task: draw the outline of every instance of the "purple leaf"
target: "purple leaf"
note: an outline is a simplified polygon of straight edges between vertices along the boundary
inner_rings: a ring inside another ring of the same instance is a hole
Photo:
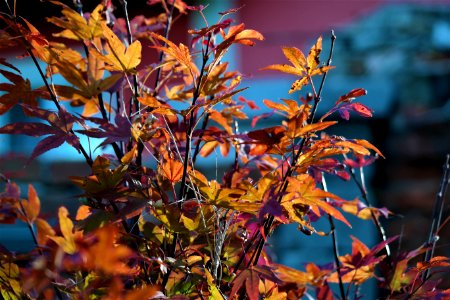
[[[29,116],[33,116],[44,120],[49,120],[51,116],[52,117],[56,117],[56,115],[54,112],[47,110],[41,109],[37,107],[24,104],[21,104],[21,105],[26,112],[27,112]]]
[[[271,199],[264,203],[264,204],[259,213],[259,219],[262,220],[264,219],[264,215],[267,213],[271,215],[276,217],[280,217],[282,214],[282,208],[279,202],[272,198]]]
[[[0,129],[0,133],[13,134],[22,134],[36,137],[44,135],[53,134],[57,134],[60,130],[51,126],[41,123],[33,123],[17,122],[19,123],[14,123],[6,125]]]
[[[28,159],[27,164],[29,164],[33,159],[42,154],[54,148],[56,148],[63,144],[65,141],[65,136],[63,135],[52,135],[40,141],[33,151],[30,158]]]

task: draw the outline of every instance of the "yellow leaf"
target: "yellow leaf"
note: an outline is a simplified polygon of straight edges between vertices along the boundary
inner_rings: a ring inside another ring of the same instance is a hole
[[[134,145],[132,149],[124,155],[121,159],[121,163],[124,164],[130,164],[136,157],[138,153],[137,149],[137,145]]]
[[[64,4],[60,2],[56,1],[50,1],[53,3],[62,7],[62,13],[65,17],[64,19],[55,17],[47,18],[48,21],[60,27],[66,29],[59,33],[54,35],[58,37],[63,37],[76,40],[83,41],[91,40],[102,35],[102,13],[104,9],[103,5],[98,5],[91,14],[88,21],[80,14]]]
[[[297,70],[305,70],[306,60],[306,59],[302,51],[295,47],[283,47],[282,50],[285,56],[292,64]]]
[[[309,70],[310,71],[314,70],[320,64],[320,60],[319,57],[322,50],[322,37],[320,36],[310,50],[310,51],[307,58],[307,66]]]
[[[116,35],[106,24],[102,23],[103,35],[106,40],[107,44],[105,45],[106,55],[101,55],[100,53],[94,52],[97,56],[107,64],[106,69],[110,71],[122,71],[126,73],[134,74],[137,72],[136,67],[140,64],[141,60],[141,56],[142,46],[138,40],[134,41],[127,49],[125,46]]]
[[[74,254],[77,249],[75,242],[75,235],[73,231],[73,223],[68,216],[68,210],[63,206],[59,208],[58,215],[60,229],[63,237],[54,236],[48,237],[57,243],[63,250],[65,252],[69,254]]]
[[[295,211],[292,211],[296,205],[305,206],[309,206],[314,212],[316,214],[320,216],[320,212],[318,208],[322,209],[326,213],[346,224],[347,226],[351,227],[350,223],[345,218],[338,210],[325,201],[328,198],[342,200],[342,199],[335,195],[317,188],[313,178],[307,174],[303,174],[296,177],[288,177],[289,184],[287,190],[288,193],[282,198],[281,204],[288,212],[291,218],[295,215]]]

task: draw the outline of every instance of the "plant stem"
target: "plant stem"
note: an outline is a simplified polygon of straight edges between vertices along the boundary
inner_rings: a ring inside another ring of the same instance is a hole
[[[106,121],[108,121],[107,111],[106,113],[103,97],[101,93],[98,95],[99,105],[100,111],[103,119]],[[116,142],[114,142],[110,145],[112,146],[118,160],[122,160],[120,159],[124,156],[123,155],[119,147]]]
[[[293,156],[292,163],[288,170],[283,178],[282,184],[278,193],[278,203],[280,203],[283,196],[287,188],[288,184],[287,179],[294,173],[296,164],[308,140],[309,142],[309,137],[304,137],[300,142],[299,148],[295,156]],[[311,125],[314,120],[315,113],[321,98],[321,94],[323,89],[326,76],[327,72],[325,72],[322,78],[321,84],[319,89],[317,93],[314,93],[315,99],[314,104],[311,110],[311,113],[306,123]],[[333,30],[331,33],[331,44],[329,56],[327,63],[327,67],[331,64],[332,60],[332,56],[336,37]],[[266,221],[264,227],[264,233],[267,238],[269,233],[275,217],[271,215]],[[260,255],[265,243],[264,239],[261,235],[258,245],[257,252],[253,265],[256,265]],[[314,86],[312,80],[309,80],[312,86],[315,92]]]
[[[50,95],[51,99],[55,105],[59,112],[61,110],[61,106],[56,96],[51,89],[47,80],[36,58],[32,51],[30,49],[28,43],[25,39],[23,39],[26,44],[26,50],[28,54],[29,54],[38,70],[40,75],[43,80],[46,87]],[[82,145],[80,143],[80,149],[79,149],[84,157],[89,166],[92,166],[93,162],[91,157],[88,154]],[[75,135],[74,131],[72,129],[68,132]]]
[[[443,166],[443,174],[440,185],[439,191],[436,196],[433,210],[432,221],[429,234],[428,242],[427,246],[432,248],[428,248],[425,254],[424,262],[429,262],[433,256],[436,245],[439,238],[438,233],[442,217],[443,209],[444,211],[445,196],[448,186],[450,182],[450,154],[446,154],[446,160]],[[422,275],[422,281],[425,281],[428,277],[431,269],[427,269]]]
[[[182,178],[180,187],[178,203],[178,206],[181,210],[182,202],[186,196],[187,190],[187,171],[189,163],[191,147],[191,138],[194,122],[194,110],[192,110],[190,114],[186,132],[185,157],[184,157]],[[195,105],[200,95],[200,89],[204,72],[205,67],[209,57],[208,53],[211,36],[209,33],[205,51],[203,51],[203,59],[200,72],[193,95],[191,106],[192,107]],[[178,234],[174,233],[173,240],[169,249],[168,257],[172,257],[175,255],[177,239],[178,239]],[[165,274],[162,284],[163,289],[164,289],[170,275],[171,269]]]
[[[347,298],[345,293],[344,286],[342,281],[341,266],[339,258],[339,254],[337,236],[337,232],[335,226],[334,220],[330,214],[328,214],[328,221],[329,221],[332,240],[333,246],[333,254],[336,266],[336,268],[338,276],[339,284],[339,288],[342,300],[346,300]],[[326,192],[328,191],[327,186],[326,180],[323,173],[321,174],[322,178],[322,189]],[[329,198],[326,198],[326,201],[329,202]]]
[[[353,168],[349,167],[351,176],[353,180],[356,184],[359,190],[364,201],[368,208],[372,207],[372,206],[368,198],[368,195],[365,183],[364,174],[363,168],[360,168],[360,176],[361,182],[356,178],[355,171]],[[379,236],[382,241],[386,241],[387,239],[384,227],[381,224],[378,218],[377,218],[372,210],[370,210],[371,217],[376,227],[379,234]],[[391,252],[390,247],[387,243],[385,246],[385,250],[388,260],[389,258],[389,263],[391,263]]]
[[[207,113],[204,118],[203,121],[201,131],[198,138],[192,159],[193,160],[193,164],[195,165],[197,156],[199,152],[201,141],[201,140],[203,136],[209,120],[209,113]]]
[[[182,178],[179,195],[181,196],[179,200],[178,205],[181,209],[181,204],[186,195],[187,189],[186,181],[187,177],[187,170],[189,163],[191,147],[191,137],[193,129],[194,121],[194,116],[195,110],[192,110],[190,113],[188,124],[187,123],[186,137],[185,156],[184,161]],[[191,105],[192,108],[198,99],[200,95],[200,89],[204,72],[205,67],[209,57],[208,53],[211,36],[209,33],[205,51],[203,53],[203,58],[199,76],[197,82],[196,87],[193,94],[193,99]]]
[[[138,89],[138,81],[137,74],[133,74],[133,86],[134,90],[133,94],[132,101],[130,101],[130,117],[132,114],[132,103],[134,104],[135,112],[138,113],[140,109],[140,104],[137,98],[139,96]],[[127,36],[128,44],[131,45],[133,41],[133,39],[131,31],[131,27],[127,8],[127,0],[119,0],[120,4],[122,5],[122,9],[123,11],[126,24]]]
[[[170,11],[167,18],[165,31],[164,35],[165,39],[168,39],[169,37],[170,30],[172,21],[174,8],[175,4],[175,2],[174,0],[171,6]],[[159,83],[160,77],[161,68],[158,68],[157,70],[154,88],[155,92],[157,88]],[[159,63],[161,63],[163,59],[164,55],[164,53],[162,50],[160,53],[159,59]],[[163,47],[167,46],[166,45],[165,41],[163,44]]]

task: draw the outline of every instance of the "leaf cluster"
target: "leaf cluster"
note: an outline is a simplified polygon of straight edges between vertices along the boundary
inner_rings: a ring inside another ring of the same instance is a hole
[[[31,253],[17,254],[2,246],[0,253],[0,289],[4,299],[251,299],[297,299],[313,295],[318,299],[348,299],[366,280],[375,279],[390,299],[435,299],[449,297],[450,292],[440,289],[433,275],[450,265],[448,257],[437,257],[412,265],[411,260],[427,250],[427,246],[395,257],[388,246],[396,238],[387,238],[370,248],[353,236],[351,253],[340,255],[334,248],[335,262],[321,267],[309,261],[303,271],[274,263],[265,242],[278,227],[294,223],[302,233],[335,237],[334,220],[351,227],[349,214],[374,223],[381,230],[379,219],[393,214],[386,209],[370,206],[363,188],[361,198],[344,199],[326,189],[325,174],[349,181],[360,170],[384,154],[368,141],[326,134],[326,130],[338,124],[336,112],[347,121],[352,111],[362,117],[372,117],[372,109],[355,100],[367,93],[362,89],[355,89],[340,97],[329,111],[316,120],[315,115],[326,75],[335,67],[321,62],[322,38],[318,38],[307,55],[296,47],[282,47],[283,54],[291,64],[274,64],[263,69],[283,72],[295,76],[288,93],[306,94],[280,102],[264,99],[263,104],[282,119],[272,127],[254,129],[256,122],[267,115],[256,115],[249,130],[240,132],[239,121],[250,119],[246,111],[260,109],[253,101],[239,96],[243,75],[230,69],[223,57],[232,46],[252,46],[265,39],[262,34],[228,19],[237,9],[220,13],[221,17],[215,24],[189,31],[193,45],[176,44],[169,38],[171,25],[187,11],[204,15],[205,6],[191,7],[180,0],[151,1],[147,5],[162,5],[164,13],[154,17],[118,18],[111,1],[103,1],[88,15],[57,1],[49,1],[61,9],[61,16],[52,16],[46,20],[61,30],[52,37],[44,35],[34,26],[11,11],[0,15],[2,26],[0,44],[20,47],[33,61],[45,85],[34,90],[18,68],[1,58],[0,74],[6,79],[0,85],[0,115],[19,105],[27,117],[39,121],[15,122],[0,126],[0,133],[42,137],[30,156],[30,161],[67,143],[83,156],[90,168],[90,174],[69,178],[80,189],[78,213],[72,214],[62,205],[57,212],[57,224],[53,225],[41,214],[41,200],[31,184],[25,199],[16,183],[4,178],[4,190],[0,195],[0,223],[26,222],[35,245]],[[200,161],[210,162],[212,154],[219,152],[224,157],[232,157],[222,178],[211,176],[213,169],[202,169]],[[144,66],[142,58],[146,44],[160,55],[160,60]],[[87,150],[80,140],[82,135],[99,140],[99,148]],[[332,231],[319,228],[316,221],[328,219]],[[65,103],[82,108],[79,114],[65,108]],[[65,79],[65,84],[52,84],[57,73]],[[44,109],[43,101],[53,101],[54,109]],[[339,295],[331,290],[336,283],[340,288]],[[119,1],[125,13],[127,1]],[[320,89],[315,86],[321,80]]]

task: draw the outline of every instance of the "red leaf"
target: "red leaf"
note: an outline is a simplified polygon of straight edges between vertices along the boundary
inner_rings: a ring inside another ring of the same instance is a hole
[[[353,103],[350,105],[352,110],[356,112],[361,116],[366,117],[372,117],[372,110],[366,106],[360,103]]]
[[[260,280],[258,274],[252,269],[250,269],[249,272],[250,273],[248,277],[245,282],[245,286],[247,294],[249,298],[249,300],[258,300],[259,298],[259,282]]]
[[[337,101],[336,104],[338,104],[342,102],[350,102],[356,98],[362,96],[367,95],[367,91],[364,89],[359,88],[351,91],[345,95],[341,96]]]

